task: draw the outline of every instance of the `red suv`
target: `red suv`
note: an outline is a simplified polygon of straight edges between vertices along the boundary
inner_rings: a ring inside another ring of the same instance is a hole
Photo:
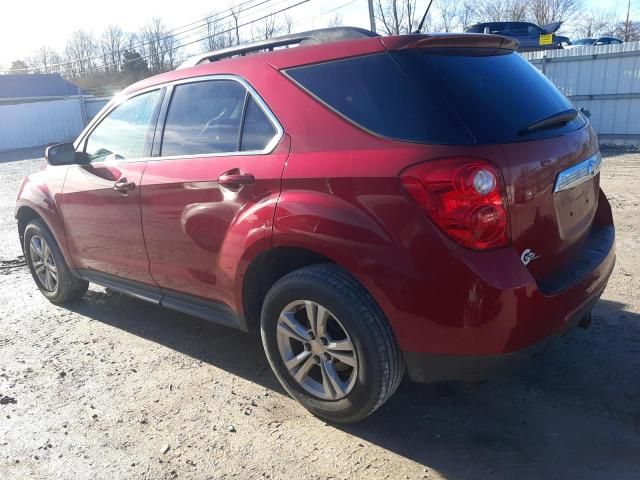
[[[18,197],[16,215],[25,256],[37,286],[51,302],[61,304],[82,297],[90,281],[172,309],[248,331],[259,329],[269,362],[283,387],[313,413],[335,421],[356,421],[375,411],[396,390],[406,369],[412,381],[482,380],[541,350],[552,339],[577,324],[587,325],[592,307],[602,293],[614,265],[614,230],[610,206],[599,185],[600,156],[596,136],[588,121],[544,76],[514,52],[518,43],[504,37],[480,34],[379,36],[358,29],[328,29],[201,55],[180,69],[138,82],[119,95],[92,121],[74,143],[51,146],[46,155],[49,166],[25,179]]]

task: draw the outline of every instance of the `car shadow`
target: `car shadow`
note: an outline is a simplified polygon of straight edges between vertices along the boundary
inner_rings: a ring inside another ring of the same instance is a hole
[[[626,305],[602,299],[595,307],[592,327],[588,330],[576,329],[560,339],[547,351],[507,378],[476,384],[446,384],[420,385],[405,381],[394,396],[382,408],[358,424],[332,426],[422,465],[427,479],[433,469],[449,479],[475,478],[544,479],[640,478],[640,314],[626,310]],[[280,393],[285,393],[268,367],[258,335],[247,334],[155,306],[115,293],[90,291],[83,300],[70,306],[70,310],[163,345]]]

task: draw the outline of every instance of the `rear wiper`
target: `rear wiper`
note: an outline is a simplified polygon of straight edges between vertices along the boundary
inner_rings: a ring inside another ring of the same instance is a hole
[[[575,109],[567,109],[569,110],[562,111],[531,123],[517,133],[520,135],[525,135],[539,130],[564,126],[575,118],[579,112]]]

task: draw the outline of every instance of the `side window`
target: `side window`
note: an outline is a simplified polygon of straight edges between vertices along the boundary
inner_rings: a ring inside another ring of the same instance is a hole
[[[230,80],[211,80],[175,86],[169,107],[165,124],[161,150],[161,156],[172,156],[191,155],[226,152],[234,152],[238,149],[243,109],[247,92],[240,83]]]
[[[154,91],[139,95],[127,100],[109,113],[98,125],[89,136],[87,142],[85,150],[91,162],[100,161],[112,154],[118,159],[133,159],[143,157],[145,153],[145,146],[147,142],[147,135],[152,122],[153,114],[161,90]]]
[[[245,117],[242,134],[241,145],[240,151],[257,151],[264,150],[277,132],[274,126],[263,111],[256,102],[250,95],[247,102]]]

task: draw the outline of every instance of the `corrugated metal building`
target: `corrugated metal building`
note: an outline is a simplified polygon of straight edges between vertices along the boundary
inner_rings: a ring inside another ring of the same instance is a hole
[[[573,103],[588,110],[591,115],[591,121],[599,136],[601,143],[640,145],[640,42],[630,42],[617,45],[591,46],[560,50],[522,53],[522,55],[545,74]]]
[[[56,74],[29,74],[27,75],[0,75],[0,150],[4,150],[31,147],[72,140],[78,135],[93,115],[106,103],[107,99],[88,98],[80,88]]]

